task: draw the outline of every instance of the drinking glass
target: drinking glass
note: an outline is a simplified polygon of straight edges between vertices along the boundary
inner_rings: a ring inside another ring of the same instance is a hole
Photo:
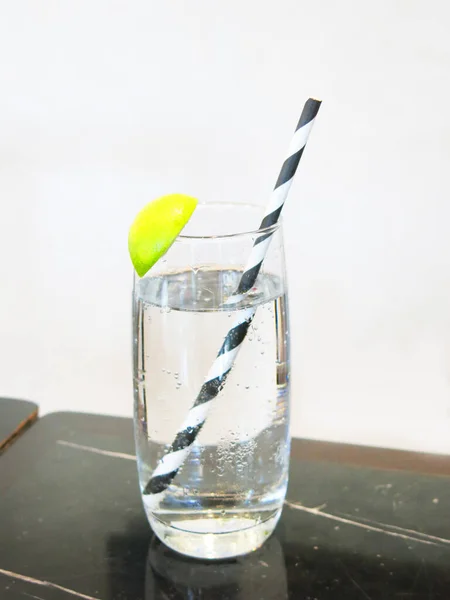
[[[133,297],[134,421],[139,478],[144,508],[153,531],[165,545],[185,555],[205,559],[221,559],[245,554],[261,546],[273,531],[280,516],[287,488],[290,444],[289,427],[289,335],[286,275],[281,221],[264,231],[271,240],[259,274],[252,288],[240,297],[234,295],[254,243],[261,232],[253,229],[260,221],[262,209],[247,204],[211,203],[198,206],[187,226],[168,251],[142,279],[135,274]],[[213,384],[216,396],[208,401],[198,392]],[[187,414],[196,422],[186,427]],[[224,338],[234,343],[223,348]]]

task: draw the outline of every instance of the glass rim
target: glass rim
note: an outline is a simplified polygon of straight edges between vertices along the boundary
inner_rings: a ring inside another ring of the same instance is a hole
[[[183,230],[177,237],[175,241],[204,240],[230,239],[242,236],[258,236],[264,234],[272,234],[281,226],[281,215],[277,222],[265,228],[259,229],[246,230],[232,233],[209,235],[199,235],[183,234]],[[265,210],[259,205],[250,203],[234,202],[216,202],[199,202],[197,207],[233,207],[258,209],[261,211]]]

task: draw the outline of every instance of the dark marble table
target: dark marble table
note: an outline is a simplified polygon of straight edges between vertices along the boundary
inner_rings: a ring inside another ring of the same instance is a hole
[[[38,409],[37,405],[31,402],[10,398],[0,398],[0,454],[28,428],[32,424],[35,422],[38,416]]]
[[[64,600],[72,598],[114,600],[341,600],[450,600],[450,458],[295,440],[293,445],[291,481],[286,506],[275,534],[257,553],[219,564],[194,561],[171,552],[153,538],[142,509],[138,491],[131,420],[110,417],[62,413],[43,417],[0,458],[0,599]]]

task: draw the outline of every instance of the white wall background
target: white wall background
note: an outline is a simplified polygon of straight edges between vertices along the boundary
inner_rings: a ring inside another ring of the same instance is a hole
[[[41,413],[64,409],[130,415],[132,402],[130,352],[130,267],[126,249],[127,229],[138,208],[153,197],[176,189],[208,200],[232,199],[265,202],[304,100],[312,94],[325,100],[285,213],[293,334],[293,433],[300,436],[450,453],[450,67],[449,4],[444,0],[379,0],[375,3],[350,0],[207,1],[97,0],[17,0],[0,5],[0,394],[32,399],[41,405]]]

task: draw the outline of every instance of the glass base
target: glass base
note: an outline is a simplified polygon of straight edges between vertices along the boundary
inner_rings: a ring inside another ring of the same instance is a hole
[[[157,537],[168,547],[177,552],[194,558],[210,560],[218,560],[236,557],[249,553],[259,548],[270,536],[274,530],[281,514],[281,508],[264,521],[255,523],[255,521],[248,518],[235,518],[231,520],[223,518],[206,518],[195,522],[195,532],[187,530],[183,526],[188,527],[190,522],[177,521],[177,527],[165,523],[153,515],[148,515],[150,524]]]

